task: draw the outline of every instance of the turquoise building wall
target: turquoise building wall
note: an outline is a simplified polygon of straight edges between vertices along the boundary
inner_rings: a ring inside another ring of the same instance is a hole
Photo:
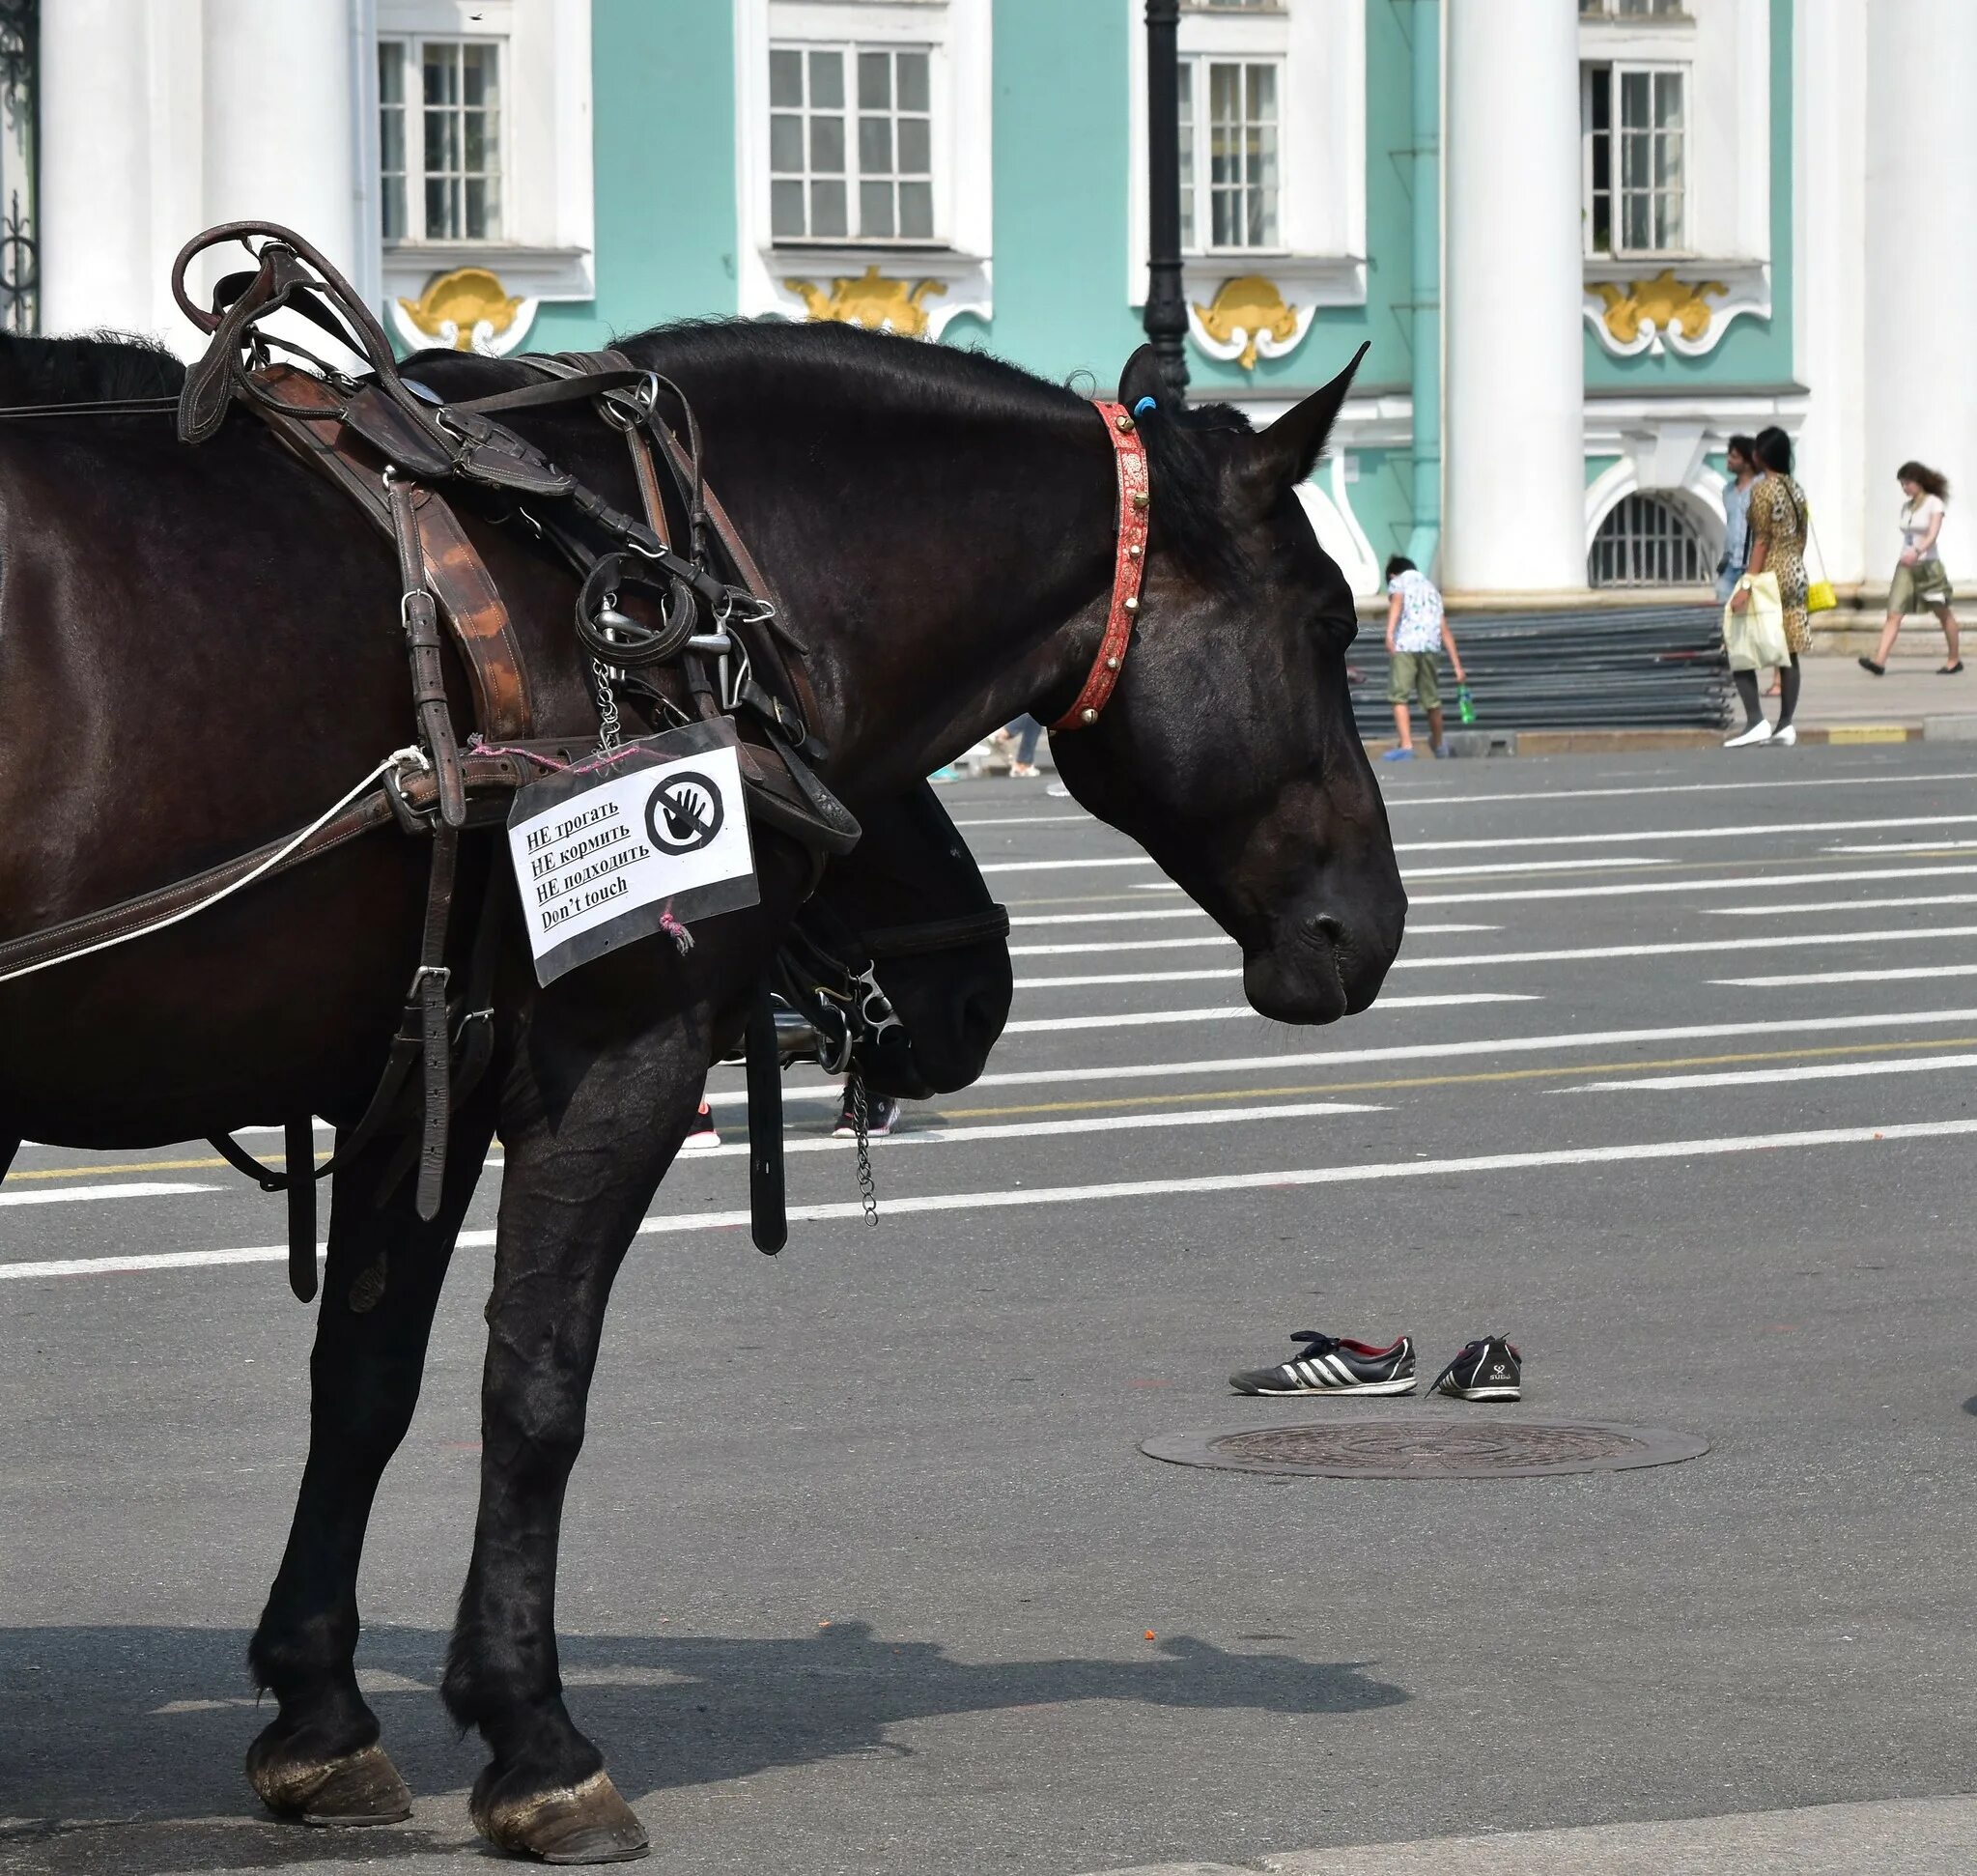
[[[1114,0],[994,0],[994,316],[956,315],[941,342],[980,347],[1059,381],[1084,372],[1104,391],[1144,334],[1126,295],[1133,12]],[[527,342],[536,349],[589,347],[658,322],[736,311],[735,24],[726,0],[593,0],[596,299],[542,306]],[[1363,340],[1370,345],[1355,388],[1363,395],[1406,395],[1417,385],[1414,254],[1436,254],[1438,201],[1416,202],[1417,189],[1433,191],[1436,164],[1415,161],[1417,33],[1431,36],[1422,55],[1438,60],[1438,8],[1429,0],[1365,0],[1367,298],[1363,305],[1320,308],[1297,351],[1246,371],[1189,348],[1195,395],[1266,399],[1296,396],[1330,378]],[[1793,376],[1793,0],[1770,0],[1772,316],[1737,318],[1708,355],[1617,356],[1583,331],[1587,395],[1785,387]],[[1352,447],[1357,474],[1347,490],[1359,525],[1378,558],[1434,537],[1415,532],[1417,498],[1437,489],[1439,441],[1430,430],[1420,475],[1410,440],[1383,429],[1379,443]],[[1439,343],[1424,384],[1435,420]],[[1436,76],[1432,63],[1420,73],[1430,104]],[[1589,482],[1610,459],[1588,460]],[[1429,218],[1417,249],[1416,215]]]

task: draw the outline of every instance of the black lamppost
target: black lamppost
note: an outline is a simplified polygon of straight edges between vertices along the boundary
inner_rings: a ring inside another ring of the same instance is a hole
[[[1144,328],[1160,363],[1163,376],[1176,401],[1185,397],[1188,379],[1184,349],[1188,324],[1181,275],[1177,34],[1180,0],[1145,0],[1148,135],[1149,278],[1144,317]]]

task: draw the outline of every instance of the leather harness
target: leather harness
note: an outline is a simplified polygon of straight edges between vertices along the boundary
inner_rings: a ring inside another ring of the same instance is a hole
[[[297,457],[348,495],[394,543],[419,750],[376,786],[300,837],[278,839],[184,880],[0,945],[0,981],[146,930],[247,879],[284,871],[392,821],[434,841],[416,965],[381,1076],[360,1119],[319,1167],[307,1115],[284,1123],[287,1172],[274,1172],[221,1135],[211,1144],[266,1189],[289,1192],[290,1285],[304,1301],[316,1293],[314,1183],[364,1149],[395,1118],[414,1067],[422,1069],[416,1207],[426,1220],[439,1208],[451,1114],[490,1061],[498,919],[485,906],[470,950],[464,996],[454,998],[446,952],[463,830],[502,824],[513,793],[541,771],[581,759],[594,739],[541,737],[526,667],[505,601],[439,485],[479,485],[540,503],[522,515],[579,572],[578,638],[592,652],[607,741],[619,692],[691,722],[673,696],[639,684],[643,668],[675,663],[700,718],[746,711],[761,736],[739,749],[752,814],[805,845],[813,890],[827,858],[856,844],[859,827],[802,757],[819,753],[816,700],[801,659],[806,648],[725,509],[701,478],[699,431],[684,394],[616,351],[522,358],[544,382],[450,405],[402,377],[381,327],[342,276],[300,237],[272,223],[234,222],[205,232],[181,250],[172,274],[178,303],[212,338],[178,400],[180,438],[195,443],[215,434],[236,400],[250,409]],[[1053,732],[1092,725],[1116,690],[1139,610],[1149,529],[1145,442],[1122,404],[1095,400],[1116,453],[1119,516],[1113,588],[1100,648],[1077,696]],[[643,517],[625,516],[494,418],[495,412],[585,400],[625,436]],[[862,973],[812,939],[779,963],[784,986],[808,1007],[883,1005],[869,960],[1005,935],[1005,911],[869,935]],[[370,362],[372,378],[356,383],[258,323],[284,306],[318,325]],[[238,239],[258,266],[220,281],[210,312],[186,297],[186,268],[205,249]],[[449,640],[466,669],[478,734],[463,747],[451,720],[442,652]],[[615,610],[620,593],[634,588],[661,599],[662,626],[653,629]],[[685,554],[668,530],[661,461],[686,516]],[[776,1047],[764,986],[756,1018],[772,1073]],[[662,389],[676,402],[685,441],[656,409]],[[302,355],[322,376],[271,358],[270,346]],[[712,572],[711,536],[738,583]],[[614,543],[601,554],[582,537],[585,526]],[[738,643],[746,657],[730,681],[725,652]],[[705,658],[721,652],[722,683],[710,679]],[[890,1006],[866,1025],[889,1027]]]

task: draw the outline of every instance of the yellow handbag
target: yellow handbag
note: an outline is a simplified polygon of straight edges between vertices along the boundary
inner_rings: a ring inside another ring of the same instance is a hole
[[[1819,562],[1822,577],[1808,582],[1806,608],[1808,614],[1834,610],[1839,606],[1834,585],[1824,576],[1823,553],[1819,549],[1808,501],[1805,512],[1808,540]]]

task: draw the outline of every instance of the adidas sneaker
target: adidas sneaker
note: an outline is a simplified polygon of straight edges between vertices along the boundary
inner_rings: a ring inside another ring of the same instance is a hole
[[[1386,1348],[1336,1338],[1318,1331],[1299,1331],[1290,1338],[1304,1347],[1302,1353],[1275,1367],[1240,1372],[1230,1377],[1230,1385],[1241,1394],[1277,1396],[1329,1393],[1390,1395],[1411,1393],[1416,1385],[1415,1355],[1411,1340],[1404,1335]]]
[[[1453,1398],[1475,1402],[1508,1402],[1521,1399],[1521,1357],[1516,1348],[1501,1335],[1489,1335],[1470,1341],[1436,1379],[1431,1391]]]

